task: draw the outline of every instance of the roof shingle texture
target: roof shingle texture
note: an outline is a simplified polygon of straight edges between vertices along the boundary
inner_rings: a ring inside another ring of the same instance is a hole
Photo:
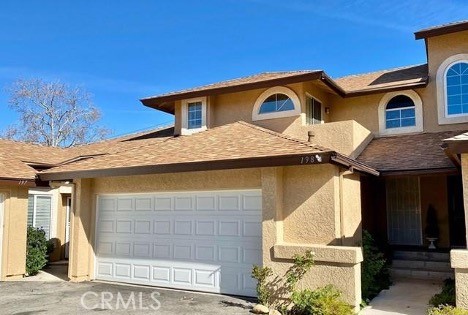
[[[99,154],[110,153],[120,150],[121,146],[129,148],[133,145],[139,145],[133,141],[127,141],[135,138],[144,137],[151,134],[155,142],[160,137],[155,133],[167,131],[173,128],[167,128],[163,129],[159,128],[154,130],[142,132],[121,137],[66,149],[21,142],[3,139],[0,139],[0,178],[7,179],[34,180],[37,172],[34,168],[27,164],[35,164],[54,165],[83,156]]]
[[[266,129],[243,122],[238,122],[218,127],[202,132],[188,136],[169,137],[158,139],[135,140],[130,144],[120,143],[120,149],[112,153],[91,158],[59,166],[46,171],[43,173],[55,173],[131,167],[160,165],[242,159],[277,156],[332,152],[325,148],[291,138]]]
[[[446,155],[441,147],[443,140],[455,136],[463,131],[447,131],[449,132],[427,133],[376,138],[366,147],[357,160],[373,167],[382,172],[395,171],[421,170],[434,169],[454,168],[454,165]]]
[[[388,88],[396,86],[418,83],[425,82],[428,76],[428,71],[427,64],[420,64],[422,65],[417,65],[384,70],[368,73],[347,76],[335,79],[335,82],[344,90],[348,93]]]

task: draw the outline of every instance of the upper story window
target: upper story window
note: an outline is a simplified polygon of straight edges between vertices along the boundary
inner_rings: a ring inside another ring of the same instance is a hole
[[[285,111],[294,110],[294,105],[291,99],[287,95],[278,93],[270,96],[262,103],[259,110],[259,114],[271,113]]]
[[[201,128],[202,126],[202,102],[194,102],[192,103],[188,103],[187,105],[188,119],[188,124],[187,128],[190,129],[194,129]]]
[[[207,129],[206,124],[207,100],[206,96],[201,98],[191,99],[182,101],[181,112],[182,110],[182,122],[181,131],[182,135],[189,135],[197,132],[202,131]]]
[[[468,114],[468,62],[458,62],[449,67],[446,74],[446,95],[447,107],[446,111],[448,116],[455,115],[464,115]]]
[[[274,87],[267,90],[260,95],[255,102],[252,114],[252,121],[267,119],[287,117],[300,115],[301,111],[300,102],[298,97],[291,89],[284,87]]]
[[[441,63],[437,71],[436,82],[437,90],[438,124],[443,124],[464,123],[468,122],[468,54],[458,54],[448,58]]]
[[[418,94],[412,90],[405,91],[401,91],[388,93],[380,100],[378,115],[379,113],[379,131],[380,135],[389,135],[406,133],[419,132],[423,132],[423,125],[422,102]]]
[[[386,129],[395,128],[416,126],[415,107],[413,100],[409,97],[405,95],[399,95],[394,97],[387,103],[385,113],[386,125]]]
[[[323,123],[322,114],[322,103],[313,97],[307,95],[306,102],[306,124],[310,125],[319,124]]]

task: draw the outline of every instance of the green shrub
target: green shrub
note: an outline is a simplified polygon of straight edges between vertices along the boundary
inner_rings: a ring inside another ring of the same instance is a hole
[[[386,289],[391,285],[389,267],[384,255],[379,249],[370,233],[366,231],[363,231],[363,262],[361,266],[361,276],[362,298],[366,302],[378,295],[381,290]]]
[[[345,303],[341,298],[341,293],[331,285],[330,285],[314,290],[305,289],[305,290],[294,292],[291,299],[294,304],[291,310],[291,314],[300,315],[350,315],[354,314],[353,307]]]
[[[251,277],[257,280],[256,292],[259,303],[268,306],[284,311],[287,306],[291,304],[289,297],[290,294],[294,292],[296,285],[311,268],[314,264],[313,253],[310,251],[306,251],[305,255],[299,255],[297,254],[293,256],[293,263],[283,277],[276,275],[273,277],[273,272],[271,268],[267,267],[261,267],[254,265],[253,268]]]
[[[46,265],[47,261],[47,242],[44,230],[35,228],[29,226],[27,230],[27,241],[26,264],[26,273],[30,276],[34,275]]]
[[[434,306],[436,307],[442,305],[448,305],[455,306],[455,297],[456,299],[455,290],[455,282],[453,279],[449,278],[444,281],[444,284],[441,292],[435,295],[430,299],[429,303]]]
[[[447,305],[441,305],[437,307],[430,308],[427,313],[429,315],[468,315],[468,310],[463,309],[454,307],[455,306]]]
[[[271,293],[267,285],[267,280],[273,273],[271,268],[267,267],[261,267],[254,264],[251,277],[257,280],[256,290],[257,292],[257,296],[259,303],[269,307]]]

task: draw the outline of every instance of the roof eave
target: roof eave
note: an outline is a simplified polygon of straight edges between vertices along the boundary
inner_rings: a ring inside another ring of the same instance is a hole
[[[0,184],[10,185],[17,186],[34,187],[36,186],[35,179],[27,178],[16,178],[4,177],[0,177]]]
[[[69,180],[77,178],[89,178],[119,176],[127,176],[153,174],[172,173],[202,171],[231,169],[252,168],[297,165],[312,165],[328,163],[333,152],[329,151],[323,152],[313,152],[306,154],[298,154],[275,156],[268,156],[227,160],[204,161],[198,162],[179,163],[156,165],[139,166],[104,169],[100,169],[77,171],[55,172],[45,172],[37,174],[42,181],[60,180]],[[313,161],[309,158],[314,155]]]
[[[420,82],[409,83],[405,84],[397,85],[386,87],[367,89],[358,90],[346,92],[345,97],[353,97],[366,95],[378,93],[389,92],[399,91],[409,89],[419,88],[423,88],[427,86],[430,79],[426,78],[422,78]]]
[[[377,176],[381,175],[380,174],[380,172],[373,168],[363,163],[359,162],[344,155],[337,153],[336,153],[331,156],[331,162],[333,163],[349,169],[352,171],[357,171],[362,173]]]
[[[448,25],[443,27],[427,29],[419,31],[414,33],[415,37],[416,40],[443,35],[468,30],[468,23],[463,23],[451,25]]]
[[[318,71],[310,72],[287,77],[265,80],[257,82],[240,84],[231,86],[224,87],[208,88],[201,90],[184,92],[175,94],[151,97],[140,99],[143,105],[169,113],[174,115],[174,102],[176,101],[210,95],[216,95],[232,93],[261,88],[267,88],[276,85],[281,85],[298,83],[306,81],[311,81],[321,79],[323,79],[324,72],[320,70]]]

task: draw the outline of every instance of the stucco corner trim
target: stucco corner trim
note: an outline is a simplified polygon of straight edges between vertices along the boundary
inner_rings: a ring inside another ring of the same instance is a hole
[[[275,259],[281,259],[292,260],[292,257],[297,254],[301,255],[308,251],[312,251],[314,254],[314,260],[318,262],[322,262],[355,265],[361,263],[363,259],[362,251],[361,247],[341,246],[315,245],[295,244],[275,244],[273,250]]]
[[[451,250],[450,254],[451,258],[451,267],[455,269],[468,269],[468,250],[465,250],[459,249],[457,250]]]

